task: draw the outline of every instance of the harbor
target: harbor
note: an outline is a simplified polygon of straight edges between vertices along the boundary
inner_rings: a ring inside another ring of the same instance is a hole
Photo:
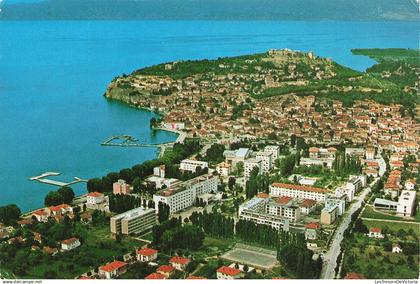
[[[78,183],[83,182],[87,183],[87,180],[79,178],[80,177],[74,177],[74,180],[69,182],[64,182],[50,179],[46,178],[52,176],[57,176],[61,175],[61,173],[55,172],[45,172],[43,174],[29,178],[29,180],[51,185],[61,187],[68,186]]]

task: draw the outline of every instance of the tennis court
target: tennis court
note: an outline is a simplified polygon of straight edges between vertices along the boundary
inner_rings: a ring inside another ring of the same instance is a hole
[[[241,244],[237,244],[234,248],[227,252],[223,255],[221,257],[226,260],[243,264],[260,269],[271,269],[277,264],[276,253],[277,252],[269,250],[252,246]]]

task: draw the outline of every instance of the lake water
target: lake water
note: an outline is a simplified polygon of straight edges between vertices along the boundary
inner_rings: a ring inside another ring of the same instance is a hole
[[[90,178],[136,164],[156,156],[156,149],[100,147],[99,143],[112,134],[131,134],[146,142],[163,142],[175,140],[176,135],[168,132],[152,133],[149,128],[149,121],[153,114],[106,101],[102,95],[113,77],[152,64],[183,59],[213,58],[261,52],[274,48],[287,48],[307,51],[311,50],[319,55],[333,58],[340,63],[362,71],[373,63],[369,58],[351,55],[350,48],[389,47],[418,47],[418,24],[399,22],[238,22],[178,21],[169,22],[73,21],[4,22],[0,24],[0,205],[16,202],[24,211],[42,205],[45,194],[56,187],[29,181],[28,178],[46,171],[55,171],[63,173],[59,180],[69,181],[74,177]],[[78,194],[85,193],[85,184],[80,184],[73,187]]]

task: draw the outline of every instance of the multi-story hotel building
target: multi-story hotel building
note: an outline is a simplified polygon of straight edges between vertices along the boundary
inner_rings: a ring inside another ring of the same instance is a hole
[[[284,216],[290,213],[285,214],[284,215],[280,208],[278,212],[277,206],[273,204],[268,204],[273,202],[268,198],[264,198],[254,197],[254,198],[246,202],[239,207],[239,219],[244,220],[251,221],[260,224],[267,225],[278,230],[282,229],[288,232],[289,228],[289,224],[290,220]],[[294,214],[299,214],[298,212]]]
[[[120,178],[117,182],[113,183],[113,194],[121,194],[126,195],[131,193],[132,189],[132,188],[125,180],[121,179]]]
[[[268,152],[272,154],[272,160],[273,164],[279,157],[280,153],[280,146],[270,145],[266,146],[265,145],[264,152]]]
[[[270,152],[257,152],[256,154],[256,158],[261,160],[262,162],[261,164],[263,173],[267,173],[270,172],[273,167],[272,162],[273,162],[272,153]]]
[[[119,234],[128,235],[132,233],[139,233],[144,232],[151,229],[157,222],[156,217],[155,211],[153,208],[149,208],[145,209],[140,207],[128,211],[110,218],[110,225],[111,233],[115,235]]]
[[[331,192],[326,189],[300,185],[280,183],[273,183],[270,187],[270,196],[287,196],[295,198],[310,199],[323,202],[327,198],[327,194]]]
[[[198,196],[205,194],[214,192],[217,192],[219,180],[219,177],[212,174],[205,174],[187,181],[182,182],[177,184],[173,187],[165,190],[162,190],[153,195],[153,200],[155,203],[156,210],[158,210],[159,201],[168,205],[169,205],[171,214],[179,211],[194,205]]]
[[[193,172],[197,172],[196,171],[199,166],[201,169],[208,168],[208,163],[203,161],[192,160],[188,159],[185,159],[181,161],[179,170],[180,169],[181,170]]]
[[[262,170],[262,161],[263,160],[253,158],[245,160],[244,165],[244,176],[245,180],[248,180],[250,176],[252,171],[254,168],[258,168],[260,175],[263,171]]]

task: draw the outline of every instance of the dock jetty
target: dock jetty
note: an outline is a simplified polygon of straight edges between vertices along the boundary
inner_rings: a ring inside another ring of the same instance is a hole
[[[63,182],[45,178],[48,177],[53,176],[57,176],[61,174],[62,173],[52,172],[45,172],[43,174],[29,178],[29,180],[43,183],[60,187],[69,186],[73,184],[79,183],[82,182],[87,182],[87,180],[79,178],[80,177],[74,177],[74,180],[70,182]]]

